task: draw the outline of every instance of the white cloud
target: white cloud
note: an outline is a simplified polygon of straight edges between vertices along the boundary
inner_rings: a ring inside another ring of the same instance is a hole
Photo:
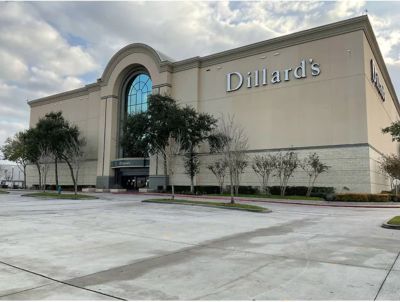
[[[8,137],[12,136],[16,133],[22,130],[26,129],[27,125],[26,123],[0,121],[0,141],[2,145]]]
[[[337,1],[335,5],[335,8],[330,12],[330,16],[334,18],[336,17],[339,18],[345,18],[354,17],[354,15],[359,15],[364,12],[362,11],[365,9],[365,5],[366,1],[361,0],[357,0],[347,1],[343,0],[341,1]]]
[[[30,4],[25,3],[2,2],[0,6],[0,124],[0,145],[7,137],[12,136],[15,132],[28,127],[29,117],[29,108],[26,101],[36,98],[82,86],[84,83],[79,77],[98,68],[95,60],[82,46],[70,45],[66,39],[59,32],[32,9]]]
[[[0,78],[11,80],[23,80],[26,76],[28,73],[28,68],[26,64],[19,58],[11,53],[7,52],[4,50],[0,49]]]

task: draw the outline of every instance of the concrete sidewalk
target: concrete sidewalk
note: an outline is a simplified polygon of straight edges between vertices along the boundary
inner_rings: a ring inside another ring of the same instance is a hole
[[[235,201],[243,203],[252,203],[256,202],[261,203],[286,204],[297,205],[316,206],[337,207],[362,208],[400,208],[400,202],[341,202],[318,200],[296,200],[284,199],[262,198],[254,197],[256,198],[246,197],[235,197]],[[175,194],[176,199],[183,198],[193,200],[203,200],[201,201],[213,200],[230,201],[230,196],[206,195],[197,195],[179,194]],[[168,193],[148,193],[129,192],[125,193],[114,193],[117,194],[124,194],[141,195],[146,196],[146,195],[166,197],[170,197],[172,195]]]

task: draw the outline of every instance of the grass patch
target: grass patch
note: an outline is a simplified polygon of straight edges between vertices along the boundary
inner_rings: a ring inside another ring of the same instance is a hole
[[[287,196],[258,194],[238,194],[240,195],[234,197],[252,198],[269,199],[277,199],[296,200],[311,200],[320,201],[325,199],[318,197],[296,196],[298,195]],[[225,193],[223,194],[211,194],[211,196],[230,196],[230,194]]]
[[[36,193],[32,193],[21,195],[24,196],[29,197],[33,197],[45,199],[69,199],[82,200],[93,199],[97,199],[97,197],[88,195],[80,194],[74,195],[76,194],[64,193],[60,194],[51,192],[38,192]]]
[[[7,194],[10,192],[3,190],[1,190],[0,188],[0,194]]]
[[[178,204],[198,206],[202,206],[222,208],[228,209],[241,210],[255,212],[268,212],[270,211],[266,208],[253,205],[234,203],[235,204],[220,202],[212,202],[198,201],[178,199],[149,199],[141,201],[144,202],[157,203],[172,204]]]
[[[394,217],[390,220],[386,223],[393,225],[397,225],[400,226],[400,216],[396,216]]]

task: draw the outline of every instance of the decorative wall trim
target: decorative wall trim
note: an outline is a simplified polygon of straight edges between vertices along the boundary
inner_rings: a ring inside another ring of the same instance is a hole
[[[329,149],[342,148],[349,148],[368,147],[380,154],[383,155],[384,153],[380,151],[369,143],[356,143],[352,144],[345,144],[323,145],[306,146],[294,147],[274,148],[264,149],[253,149],[247,150],[247,153],[273,152],[277,152],[282,151],[282,152],[292,150],[292,151],[307,150]],[[206,152],[202,152],[198,154],[201,155],[209,155],[211,154]]]
[[[96,83],[93,83],[85,86],[81,88],[76,89],[60,93],[33,100],[27,102],[30,107],[34,107],[38,105],[42,105],[47,103],[51,103],[65,100],[82,96],[88,96],[90,92],[100,90],[100,86]]]
[[[105,96],[100,97],[102,98],[100,99],[105,100],[112,99],[110,100],[114,99],[118,100],[119,99],[118,96],[114,95],[109,95]]]
[[[164,83],[162,84],[154,85],[153,84],[152,89],[155,89],[165,87],[170,87],[171,89],[172,85],[168,83]]]

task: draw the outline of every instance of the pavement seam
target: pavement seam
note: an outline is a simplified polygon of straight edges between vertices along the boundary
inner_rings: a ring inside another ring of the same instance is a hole
[[[379,288],[377,293],[374,299],[375,302],[378,297],[382,289],[384,284],[386,281],[388,277],[392,271],[396,263],[399,258],[400,254],[400,251],[399,251],[395,259],[386,275],[382,283]]]
[[[84,290],[92,292],[109,297],[114,299],[126,301],[128,300],[119,297],[101,292],[94,290],[82,287],[63,281],[52,278],[48,276],[19,267],[2,261],[0,261],[1,264],[6,265],[10,267],[33,274],[58,283]]]
[[[220,243],[227,239],[216,240],[210,243],[206,243],[202,244],[171,240],[159,238],[148,236],[143,236],[133,233],[124,232],[109,230],[98,230],[102,232],[126,235],[135,237],[140,238],[161,241],[187,245],[187,247],[183,249],[155,257],[151,257],[143,259],[132,263],[133,264],[141,263],[141,262],[152,258],[156,259],[161,257],[168,256],[178,253],[193,249],[197,247],[204,247],[217,250],[246,253],[250,254],[270,256],[276,258],[291,259],[303,261],[307,261],[319,263],[333,264],[363,268],[380,270],[384,270],[384,268],[344,263],[332,261],[321,260],[311,259],[307,257],[298,257],[292,256],[278,255],[267,253],[236,249],[232,248],[225,248],[217,247],[214,245]],[[310,239],[318,236],[322,234],[316,234],[310,238]],[[84,275],[76,278],[84,277],[93,274],[93,273],[90,274]],[[308,233],[298,232],[301,234],[310,234]],[[56,223],[60,225],[64,225],[66,224],[60,223]]]
[[[186,250],[190,250],[197,247],[204,247],[217,250],[246,253],[257,255],[262,255],[269,256],[277,258],[291,259],[296,260],[314,262],[339,265],[350,266],[361,268],[381,270],[384,270],[384,268],[369,266],[343,263],[332,261],[321,260],[311,259],[307,257],[302,258],[302,257],[289,256],[281,255],[277,255],[268,253],[243,250],[232,248],[226,248],[216,247],[214,244],[222,243],[224,239],[215,242],[209,243],[200,244],[183,242],[178,241],[174,241],[166,239],[162,239],[154,237],[142,236],[136,234],[121,232],[105,230],[104,232],[117,233],[142,238],[170,242],[174,243],[183,244],[190,246]],[[161,257],[171,255],[170,253],[163,255],[157,257]],[[310,239],[320,236],[318,234],[311,237]],[[171,253],[174,254],[175,252]]]
[[[32,290],[47,286],[53,284],[51,283],[46,283],[46,284],[30,288],[15,292],[6,294],[5,295],[1,295],[0,298],[1,298],[17,294]]]
[[[234,286],[235,286],[233,283],[238,281],[249,276],[270,265],[272,264],[270,263],[266,263],[236,278],[231,280],[231,281],[225,283],[216,288],[215,289],[213,292],[203,295],[196,297],[190,299],[192,300],[202,300],[207,297],[221,292]]]
[[[224,239],[212,242],[201,244],[189,244],[191,246],[175,251],[161,255],[153,257],[144,258],[133,262],[127,265],[135,265],[140,264],[144,262],[158,259],[169,256],[194,250],[197,248],[206,248],[225,251],[245,253],[259,255],[268,256],[272,258],[279,259],[284,259],[306,261],[308,265],[308,263],[320,263],[337,265],[351,267],[356,267],[360,268],[377,270],[381,271],[385,268],[380,268],[368,266],[356,265],[354,264],[340,263],[332,261],[328,261],[311,259],[307,256],[303,258],[291,256],[276,255],[265,253],[226,248],[222,248],[213,246],[213,245],[224,241]],[[104,270],[93,273],[81,276],[75,278],[69,279],[69,281],[84,278],[96,274],[104,272],[109,270]]]

